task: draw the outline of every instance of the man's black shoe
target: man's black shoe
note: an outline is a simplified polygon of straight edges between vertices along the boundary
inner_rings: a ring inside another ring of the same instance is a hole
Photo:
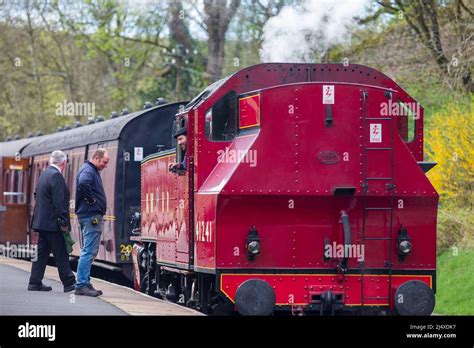
[[[75,295],[80,295],[85,296],[96,297],[100,295],[98,291],[92,289],[87,286],[83,286],[79,288],[76,288],[75,293]]]
[[[71,284],[73,285],[64,286],[64,291],[65,293],[70,292],[74,290],[75,290],[75,284]]]
[[[52,289],[52,287],[43,285],[44,284],[39,285],[29,284],[28,287],[28,291],[51,291]]]

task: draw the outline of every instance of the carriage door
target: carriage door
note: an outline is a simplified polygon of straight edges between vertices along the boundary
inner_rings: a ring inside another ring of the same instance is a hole
[[[100,172],[100,174],[107,200],[106,214],[104,216],[104,222],[99,250],[97,258],[99,260],[111,262],[116,262],[114,248],[116,235],[118,235],[118,231],[116,231],[115,202],[115,193],[116,175],[115,173],[117,160],[118,140],[89,145],[87,153],[90,161],[94,150],[101,148],[105,148],[111,157],[107,168]]]
[[[362,281],[361,296],[362,305],[386,305],[392,302],[391,295],[391,276],[393,252],[393,230],[394,184],[394,165],[393,142],[395,121],[391,111],[392,92],[372,89],[362,91],[361,95],[363,118],[363,144],[362,148],[363,168],[363,191],[362,240],[365,250],[365,259],[361,266]],[[365,271],[376,269],[387,275],[387,290],[386,297],[379,297],[370,293],[374,288],[372,279]]]
[[[0,168],[1,172],[0,187],[0,225],[2,228],[0,231],[0,243],[4,244],[8,242],[12,244],[26,244],[28,240],[28,203],[27,205],[29,175],[28,174],[29,162],[28,158],[10,157],[0,158]]]
[[[190,268],[190,251],[191,247],[190,242],[190,233],[192,233],[192,225],[193,221],[192,212],[190,209],[190,194],[193,190],[189,187],[193,184],[189,181],[193,179],[193,166],[191,154],[193,153],[189,139],[190,127],[187,123],[187,115],[179,117],[175,123],[174,132],[178,129],[187,126],[187,138],[186,151],[182,150],[175,139],[173,139],[176,143],[176,162],[179,163],[186,157],[186,170],[178,171],[174,174],[170,174],[175,176],[176,194],[176,200],[172,200],[174,207],[174,220],[176,224],[176,263],[178,267],[188,269]]]

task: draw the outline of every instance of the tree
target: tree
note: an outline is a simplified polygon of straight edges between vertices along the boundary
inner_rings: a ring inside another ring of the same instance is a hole
[[[221,78],[224,63],[225,51],[225,38],[230,22],[234,16],[240,4],[240,0],[231,0],[229,4],[227,0],[204,0],[204,10],[205,14],[204,19],[204,23],[208,36],[208,52],[207,73],[211,82],[213,82]]]
[[[384,14],[403,18],[412,30],[415,37],[427,48],[449,86],[453,88],[460,87],[467,91],[474,92],[474,85],[472,76],[474,31],[472,24],[474,20],[474,8],[472,8],[472,1],[458,0],[447,1],[437,0],[382,0],[377,2],[379,7],[374,13],[359,22],[366,23],[374,20]],[[457,38],[457,42],[450,42],[455,45],[454,52],[450,58],[442,39],[442,26],[452,26]]]
[[[265,25],[270,18],[279,14],[282,8],[297,2],[296,0],[242,0],[236,15],[229,26],[226,43],[226,51],[233,55],[233,60],[227,59],[224,68],[224,74],[235,72],[236,68],[257,64],[260,62],[259,52],[263,41],[263,30]]]

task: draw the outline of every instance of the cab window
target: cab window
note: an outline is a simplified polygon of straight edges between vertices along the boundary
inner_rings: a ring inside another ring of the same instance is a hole
[[[402,102],[398,100],[396,120],[397,118],[397,126],[399,134],[403,141],[407,143],[413,141],[415,137],[416,121],[419,117],[418,111],[415,106],[410,105]]]
[[[237,107],[236,106],[236,92],[231,91],[222,97],[206,112],[205,119],[205,130],[206,138],[211,141],[229,141],[235,138],[237,121],[236,114]]]

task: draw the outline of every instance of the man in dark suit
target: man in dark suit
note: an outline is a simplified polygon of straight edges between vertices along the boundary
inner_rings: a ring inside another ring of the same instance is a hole
[[[50,157],[50,165],[41,175],[38,182],[35,193],[35,205],[32,223],[32,229],[39,233],[39,237],[36,261],[33,262],[28,288],[31,291],[51,291],[51,287],[43,285],[42,281],[49,256],[52,251],[58,269],[59,275],[64,287],[64,292],[68,292],[75,289],[75,277],[70,267],[69,260],[69,256],[67,252],[63,233],[70,231],[69,203],[70,197],[70,193],[62,174],[66,165],[67,159],[65,153],[61,151],[54,151]]]

